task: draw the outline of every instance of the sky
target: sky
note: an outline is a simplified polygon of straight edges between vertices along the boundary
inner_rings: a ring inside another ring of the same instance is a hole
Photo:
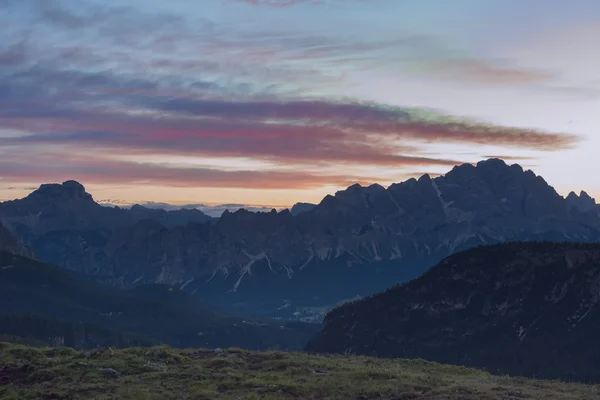
[[[125,205],[134,203],[205,204],[241,204],[256,207],[286,207],[298,202],[318,202],[326,195],[356,183],[387,185],[425,174],[442,174],[458,164],[499,157],[542,175],[562,195],[583,190],[600,199],[600,160],[600,52],[596,51],[600,30],[600,1],[591,0],[182,0],[0,0],[0,26],[4,27],[0,47],[0,201],[22,197],[42,183],[78,180],[100,202]]]

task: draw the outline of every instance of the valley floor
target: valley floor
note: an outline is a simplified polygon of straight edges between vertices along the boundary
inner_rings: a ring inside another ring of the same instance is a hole
[[[363,357],[328,356],[315,356],[297,353],[269,352],[249,352],[237,349],[221,350],[177,350],[165,347],[97,350],[82,352],[67,348],[38,348],[0,342],[0,399],[218,399],[442,399],[481,400],[504,399],[548,399],[579,400],[600,398],[600,386],[596,386],[493,376],[482,371],[421,361],[376,359]]]

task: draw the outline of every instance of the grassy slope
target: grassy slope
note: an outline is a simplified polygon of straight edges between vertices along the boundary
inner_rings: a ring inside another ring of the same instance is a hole
[[[36,348],[0,342],[0,399],[221,399],[430,399],[461,400],[522,399],[599,399],[600,386],[594,386],[493,376],[481,371],[414,360],[387,360],[362,357],[318,356],[296,353],[268,352],[249,352],[235,349],[219,352],[208,350],[178,350],[162,347],[97,351],[90,355],[67,348]]]

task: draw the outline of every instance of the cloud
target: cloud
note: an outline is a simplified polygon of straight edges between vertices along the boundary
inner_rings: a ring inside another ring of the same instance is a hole
[[[39,182],[60,181],[72,179],[87,183],[98,184],[142,184],[178,187],[232,188],[255,189],[312,189],[330,185],[348,186],[358,181],[363,181],[365,177],[358,177],[347,175],[316,175],[309,172],[297,171],[250,171],[246,170],[228,171],[206,168],[177,168],[154,164],[144,164],[122,161],[107,162],[101,158],[95,158],[89,154],[77,155],[66,152],[46,153],[40,152],[26,163],[22,162],[21,156],[13,157],[4,154],[0,160],[1,176],[4,182],[14,181]],[[371,176],[370,180],[377,180]]]
[[[58,0],[31,1],[23,0],[24,4],[30,6],[30,11],[36,18],[37,22],[53,25],[57,28],[72,30],[83,30],[106,29],[105,34],[116,35],[126,32],[132,32],[131,27],[135,30],[153,27],[156,31],[161,31],[167,28],[179,29],[184,22],[183,16],[167,13],[162,13],[154,15],[129,6],[118,6],[108,7],[99,2],[82,0],[78,8],[68,7],[66,2],[62,2]]]
[[[44,159],[44,165],[22,164],[22,157],[5,157],[0,165],[5,179],[78,179],[84,182],[147,183],[176,186],[263,188],[312,188],[329,185],[341,186],[358,181],[377,181],[377,176],[347,175],[325,171],[326,167],[359,165],[402,168],[414,166],[451,166],[459,164],[461,160],[420,155],[422,146],[433,143],[480,144],[494,143],[498,146],[551,151],[568,148],[578,141],[578,137],[566,134],[538,132],[532,130],[491,126],[413,109],[386,106],[375,103],[345,100],[288,98],[273,95],[255,96],[240,93],[234,100],[225,96],[231,89],[209,81],[155,80],[145,77],[104,71],[88,72],[37,66],[0,77],[0,129],[19,131],[19,135],[0,138],[0,147],[8,154],[16,148],[26,149],[37,159]],[[198,157],[230,157],[269,161],[275,167],[268,171],[223,171],[212,168],[181,166],[174,162],[161,165],[151,162],[152,158],[168,159],[175,156]],[[288,166],[304,166],[303,173],[287,171]],[[140,162],[124,162],[131,157],[145,158]],[[89,149],[95,149],[95,158],[89,158]],[[86,155],[74,158],[70,153]]]
[[[220,26],[205,18],[191,20],[176,14],[141,12],[131,7],[105,8],[94,3],[75,12],[56,1],[48,1],[30,11],[38,14],[36,21],[70,31],[82,31],[97,39],[84,45],[60,46],[61,54],[55,54],[54,61],[76,61],[90,65],[108,64],[134,70],[153,68],[169,69],[174,73],[194,73],[231,74],[248,79],[267,79],[279,85],[287,85],[292,78],[299,84],[307,84],[314,88],[338,83],[349,70],[385,71],[481,85],[526,85],[552,82],[560,77],[550,71],[525,68],[503,60],[486,59],[463,51],[439,37],[407,32],[369,39],[354,35],[343,35],[329,32],[320,34],[294,30],[286,31],[263,28],[246,31],[236,27]],[[346,1],[335,2],[320,0],[227,0],[233,2],[285,8],[297,4],[346,4]],[[212,54],[209,59],[191,54]]]
[[[25,62],[27,58],[27,53],[26,44],[24,40],[15,43],[10,45],[4,49],[0,49],[0,67],[2,66],[6,67],[14,65],[19,65]]]
[[[202,155],[242,156],[246,155],[293,161],[311,161],[326,160],[371,163],[385,165],[423,163],[450,165],[456,160],[438,160],[417,156],[419,143],[450,143],[485,144],[492,142],[500,146],[552,150],[568,148],[579,140],[572,135],[506,127],[499,127],[448,118],[440,114],[433,118],[416,110],[385,106],[375,103],[351,101],[287,99],[271,96],[265,99],[242,95],[239,101],[220,97],[221,86],[213,83],[195,82],[194,89],[176,82],[170,87],[159,87],[158,83],[140,78],[99,73],[85,74],[74,71],[51,72],[35,70],[0,78],[0,104],[5,105],[0,111],[0,127],[25,130],[28,135],[3,141],[7,144],[29,143],[95,146],[105,146],[136,151],[162,151],[168,154],[178,153]],[[401,153],[414,153],[410,157]]]
[[[534,84],[549,82],[558,78],[557,75],[548,71],[520,68],[513,66],[482,59],[470,58],[459,58],[451,59],[440,58],[422,66],[425,69],[420,72],[434,75],[439,79],[458,79],[464,82],[487,85],[511,85]]]
[[[229,2],[236,3],[244,3],[249,5],[260,6],[283,7],[287,7],[295,5],[299,3],[319,3],[319,0],[229,0]]]
[[[45,1],[42,7],[42,20],[69,28],[73,29],[85,27],[87,24],[96,22],[93,16],[89,16],[76,15],[70,12],[65,8],[61,7],[56,1],[49,0],[51,1]]]
[[[506,155],[501,156],[497,155],[485,155],[481,158],[488,159],[501,159],[507,161],[526,161],[531,160],[531,157],[520,156]]]
[[[222,26],[206,19],[128,8],[110,8],[85,2],[77,8],[66,8],[67,2],[48,1],[39,7],[29,7],[31,29],[19,36],[12,32],[0,46],[0,177],[7,182],[78,179],[85,183],[157,184],[162,186],[270,189],[306,189],[379,181],[376,170],[398,170],[398,177],[411,168],[450,167],[465,160],[429,150],[431,146],[446,144],[475,147],[492,143],[499,148],[551,151],[571,148],[580,139],[573,135],[490,125],[410,109],[344,98],[340,94],[347,71],[393,69],[439,77],[491,84],[526,84],[544,82],[556,78],[549,72],[524,70],[512,65],[455,53],[442,41],[416,35],[364,39],[359,37],[259,28],[249,31],[237,26]],[[290,6],[301,1],[250,1],[253,5]],[[235,160],[236,167],[210,165],[217,160]],[[249,160],[264,164],[259,167],[243,167]],[[8,7],[25,7],[23,3],[13,2]]]
[[[260,95],[264,94],[311,96],[334,92],[348,84],[345,80],[349,74],[364,71],[438,80],[466,85],[501,87],[512,86],[525,86],[537,91],[553,90],[553,94],[572,97],[576,95],[594,96],[597,92],[585,88],[556,85],[561,77],[551,71],[526,68],[503,60],[486,59],[461,50],[443,38],[422,34],[392,32],[378,37],[315,30],[309,32],[305,30],[257,27],[250,30],[235,26],[221,25],[204,17],[190,17],[172,12],[153,13],[152,6],[142,11],[133,7],[110,7],[98,2],[86,2],[74,9],[65,2],[49,1],[44,3],[30,2],[31,28],[26,32],[27,42],[19,38],[11,44],[9,35],[4,41],[11,47],[0,53],[0,64],[11,63],[13,67],[54,67],[56,73],[63,69],[85,73],[104,69],[122,78],[141,75],[154,83],[161,82],[163,96],[173,80],[180,86],[198,83],[220,86],[221,96]],[[276,1],[240,1],[254,5],[287,6],[299,3],[345,4],[348,2]],[[58,44],[51,40],[48,29],[69,38]],[[49,73],[45,81],[55,78]],[[185,95],[181,90],[174,97]],[[113,88],[113,96],[120,93]]]
[[[341,3],[342,0],[280,0],[225,0],[231,3],[241,3],[254,6],[265,6],[279,8],[285,8],[301,4],[318,5],[324,5],[334,3]],[[358,0],[359,1],[370,1],[368,0]],[[343,0],[345,2],[352,0]],[[356,2],[357,0],[353,0]]]

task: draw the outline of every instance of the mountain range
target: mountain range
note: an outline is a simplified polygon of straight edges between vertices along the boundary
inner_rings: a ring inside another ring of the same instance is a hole
[[[164,211],[137,206],[130,209],[100,206],[77,181],[44,185],[23,199],[0,203],[0,221],[42,261],[77,271],[112,285],[126,287],[154,283],[173,285],[236,314],[320,319],[326,310],[344,301],[373,294],[395,284],[416,278],[437,262],[455,252],[477,246],[519,240],[591,242],[600,240],[600,208],[584,193],[563,198],[541,177],[515,164],[510,166],[497,158],[473,164],[462,164],[436,179],[426,175],[384,188],[377,184],[365,187],[358,184],[326,197],[317,205],[300,204],[290,210],[265,212],[225,211],[220,218],[214,219],[196,210]]]
[[[599,382],[598,363],[600,356],[597,339],[600,334],[600,244],[587,244],[528,242],[524,243],[507,243],[470,249],[450,256],[415,280],[392,288],[380,294],[343,305],[327,315],[321,333],[308,344],[307,349],[314,352],[356,354],[387,357],[419,358],[446,363],[484,368],[493,373],[540,378]]]

